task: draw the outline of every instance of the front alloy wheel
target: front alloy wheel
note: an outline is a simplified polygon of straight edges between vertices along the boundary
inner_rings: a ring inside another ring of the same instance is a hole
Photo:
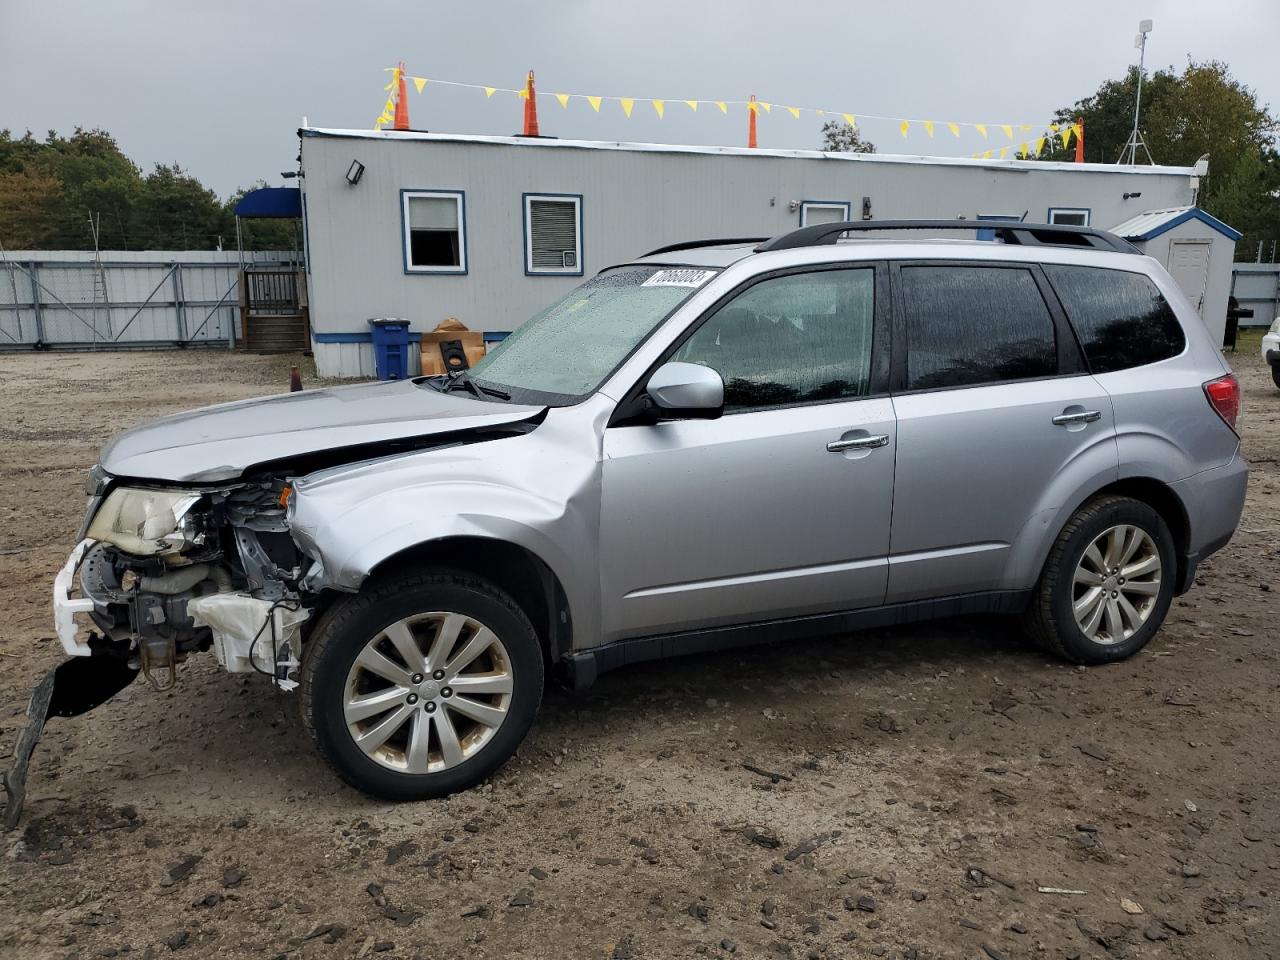
[[[494,632],[474,618],[461,613],[432,612],[399,619],[368,641],[352,664],[346,680],[344,714],[351,737],[362,751],[387,769],[414,774],[427,774],[449,769],[480,753],[506,719],[514,685],[509,654]]]
[[[302,713],[321,754],[344,780],[365,792],[390,799],[419,799],[445,795],[480,783],[512,755],[532,724],[543,689],[542,647],[527,617],[506,592],[483,579],[442,571],[427,571],[382,580],[328,610],[309,639],[302,669]]]

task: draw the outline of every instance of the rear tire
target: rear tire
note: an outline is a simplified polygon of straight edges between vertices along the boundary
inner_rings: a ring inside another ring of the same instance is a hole
[[[1172,535],[1160,514],[1144,502],[1120,496],[1103,496],[1090,501],[1073,515],[1054,542],[1025,617],[1026,632],[1043,648],[1077,664],[1101,664],[1123,660],[1140,650],[1160,628],[1172,601],[1176,575],[1176,559]]]
[[[359,595],[336,603],[324,615],[311,636],[303,660],[300,694],[303,719],[322,757],[345,782],[362,791],[391,801],[440,797],[476,785],[513,755],[534,721],[542,693],[544,671],[541,645],[526,615],[508,594],[484,579],[437,570],[414,572],[367,585]]]
[[[1271,364],[1270,369],[1274,384],[1280,389],[1280,364]]]

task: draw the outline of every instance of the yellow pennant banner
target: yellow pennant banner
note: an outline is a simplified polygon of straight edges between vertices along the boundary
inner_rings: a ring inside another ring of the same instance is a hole
[[[1079,137],[1078,124],[1060,124],[996,123],[923,119],[863,114],[832,109],[779,104],[780,108],[794,120],[801,120],[807,115],[813,118],[840,117],[850,126],[857,127],[860,120],[890,122],[896,125],[903,139],[910,137],[913,127],[922,128],[927,138],[934,138],[937,125],[944,125],[953,137],[960,138],[965,131],[971,131],[988,140],[990,126],[1000,129],[1011,144],[1020,139],[1017,134],[1032,135],[1020,144],[1019,153],[1024,156],[1042,154],[1047,143],[1061,141],[1063,148],[1068,146],[1073,136]],[[743,108],[758,114],[771,114],[774,102],[755,98],[739,100],[693,99],[638,98],[558,92],[540,93],[536,97],[553,97],[562,109],[571,110],[573,100],[584,101],[594,113],[600,113],[605,100],[617,103],[626,119],[632,119],[636,102],[648,102],[658,120],[664,120],[668,102],[682,102],[696,115],[701,105],[713,105],[723,115],[729,115],[730,107]],[[528,88],[478,84],[409,75],[418,94],[423,94],[427,87],[453,87],[483,91],[485,99],[492,99],[497,93],[528,99]],[[378,129],[391,122],[395,111],[394,95],[400,76],[398,67],[388,67],[392,80],[383,88],[390,94],[374,124]],[[993,152],[989,150],[971,155],[989,159]],[[1006,156],[1010,146],[999,149],[999,156]]]

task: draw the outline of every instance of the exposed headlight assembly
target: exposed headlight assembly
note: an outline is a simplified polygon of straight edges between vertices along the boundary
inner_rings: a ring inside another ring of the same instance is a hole
[[[101,465],[95,464],[88,472],[85,480],[84,489],[86,496],[91,497],[101,496],[105,490],[111,478]]]
[[[114,545],[125,553],[141,556],[160,556],[173,554],[190,545],[198,545],[201,535],[190,521],[189,513],[203,496],[189,491],[121,487],[113,490],[99,508],[87,531],[88,538]]]

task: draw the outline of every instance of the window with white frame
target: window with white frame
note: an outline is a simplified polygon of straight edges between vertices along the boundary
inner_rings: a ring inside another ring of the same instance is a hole
[[[822,224],[843,222],[850,220],[850,205],[846,202],[824,201],[802,201],[800,208],[800,227]]]
[[[1079,226],[1088,226],[1090,219],[1090,210],[1085,208],[1050,208],[1048,212],[1048,223],[1053,224]]]
[[[525,272],[532,275],[583,275],[582,246],[582,197],[577,195],[539,194],[524,194],[524,209]]]
[[[462,191],[424,191],[402,190],[402,213],[404,237],[404,265],[406,272],[457,274],[467,273],[464,198]]]

